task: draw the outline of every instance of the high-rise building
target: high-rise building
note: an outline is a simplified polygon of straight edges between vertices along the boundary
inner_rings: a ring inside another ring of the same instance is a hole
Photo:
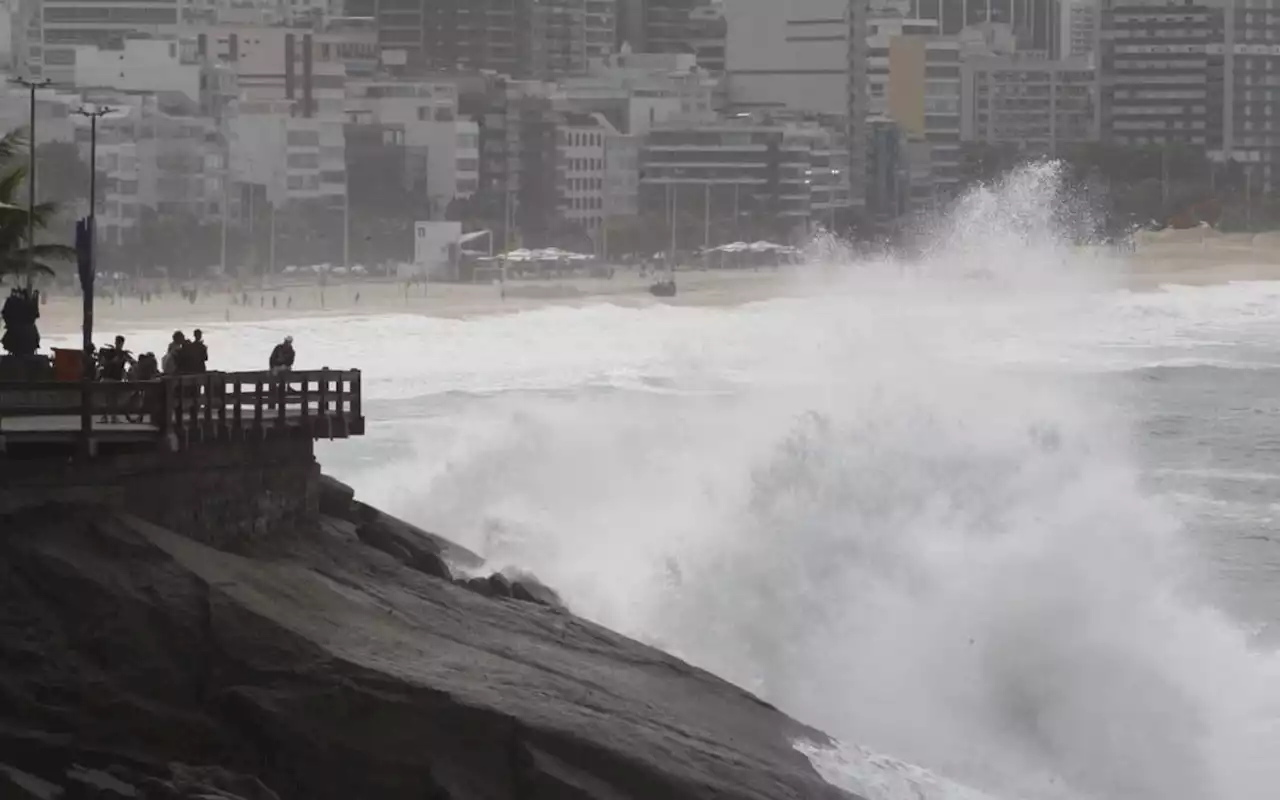
[[[1226,9],[1211,1],[1189,4],[1183,0],[1154,3],[1135,0],[1104,0],[1100,10],[1099,94],[1101,103],[1101,134],[1104,139],[1117,145],[1140,145],[1176,142],[1217,151],[1224,147],[1224,125],[1233,104],[1231,70],[1245,59],[1234,55],[1235,30],[1226,26]],[[1248,40],[1254,40],[1254,31],[1248,31]],[[1258,34],[1268,30],[1260,25]]]
[[[488,70],[517,78],[544,78],[585,72],[588,57],[607,54],[613,43],[616,20],[614,0],[376,0],[374,11],[384,66],[403,72],[447,72]]]
[[[722,0],[618,0],[618,44],[628,43],[635,52],[669,53],[674,52],[693,52],[690,41],[699,37],[699,21],[709,16],[722,15],[726,9]],[[731,9],[737,0],[728,3]]]
[[[1098,4],[1098,0],[1062,0],[1061,6],[1062,20],[1060,27],[1061,42],[1060,49],[1063,58],[1090,57],[1096,52]]]
[[[57,83],[70,83],[74,78],[76,45],[92,45],[102,48],[120,48],[126,37],[171,32],[180,20],[180,0],[43,0],[27,4],[31,14],[40,14],[38,23],[28,18],[28,31],[37,30],[40,37],[38,43],[30,40],[22,52],[33,69],[39,66],[41,74]]]
[[[930,19],[938,21],[940,34],[955,35],[968,26],[989,23],[1000,23],[1009,25],[1017,36],[1019,49],[1023,51],[1039,51],[1053,57],[1057,57],[1061,38],[1059,33],[1061,22],[1060,0],[898,0],[908,8],[906,15],[917,19]]]
[[[585,21],[586,57],[590,59],[604,58],[615,51],[618,25],[617,0],[585,0]]]
[[[846,115],[850,92],[849,25],[848,16],[851,0],[736,0],[726,7],[727,33],[725,56],[729,101],[735,109],[747,110],[776,108],[831,115]]]
[[[772,237],[799,241],[817,225],[831,227],[847,225],[847,177],[840,165],[847,159],[842,133],[814,122],[777,119],[767,113],[713,122],[676,123],[653,128],[646,137],[639,199],[641,214],[651,219],[663,220],[675,250],[685,250],[752,237]]]
[[[1051,60],[998,55],[970,55],[964,59],[962,70],[965,87],[962,97],[962,135],[964,140],[995,145],[1011,145],[1028,154],[1059,155],[1063,146],[1097,140],[1097,109],[1094,71],[1086,58]]]

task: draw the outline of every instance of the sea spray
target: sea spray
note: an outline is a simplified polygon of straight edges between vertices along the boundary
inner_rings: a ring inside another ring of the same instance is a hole
[[[1239,698],[1223,699],[1222,675],[1265,701],[1271,657],[1250,652],[1248,638],[1223,617],[1188,600],[1179,519],[1141,488],[1127,422],[1096,384],[1075,375],[1017,368],[1010,349],[1049,364],[1076,355],[1060,348],[1100,284],[1096,262],[1074,260],[1054,222],[1055,175],[1043,166],[961,203],[941,242],[918,264],[851,265],[826,297],[741,310],[729,341],[704,342],[726,333],[719,320],[655,362],[676,386],[708,377],[683,359],[736,380],[728,396],[578,391],[571,399],[518,394],[482,404],[419,503],[435,522],[484,533],[493,560],[526,565],[562,590],[571,607],[715,670],[853,743],[866,743],[1009,798],[1093,797],[1120,800],[1264,797],[1279,776],[1257,773],[1262,742],[1274,743],[1269,716],[1256,717]],[[732,359],[718,364],[703,361],[708,348]]]
[[[298,340],[328,347],[334,361],[365,357],[372,436],[325,452],[324,460],[371,501],[483,549],[496,566],[526,566],[561,592],[573,610],[670,650],[746,686],[848,743],[814,759],[836,781],[867,781],[849,752],[886,752],[1000,798],[1117,800],[1270,798],[1278,784],[1280,673],[1275,659],[1225,616],[1190,599],[1186,584],[1205,566],[1186,546],[1177,509],[1142,486],[1131,422],[1093,371],[1202,356],[1205,341],[1272,341],[1271,289],[1234,287],[1145,295],[1111,292],[1101,264],[1072,250],[1054,212],[1061,197],[1052,168],[1040,166],[961,201],[922,260],[821,264],[820,295],[736,308],[557,309],[463,321],[396,316],[327,323],[280,323],[224,332],[230,356],[253,361],[286,324]],[[966,791],[938,776],[930,785],[952,800]],[[422,358],[391,357],[387,343],[412,345]]]

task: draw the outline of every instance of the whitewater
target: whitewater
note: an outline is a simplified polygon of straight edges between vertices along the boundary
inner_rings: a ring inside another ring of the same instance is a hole
[[[1116,288],[1103,264],[1073,249],[1053,167],[1042,165],[968,197],[934,232],[934,246],[918,260],[852,259],[830,244],[815,250],[811,281],[823,291],[733,308],[592,306],[450,320],[400,314],[206,327],[215,367],[255,370],[285,332],[295,336],[301,367],[361,367],[370,435],[320,448],[325,470],[353,484],[364,499],[474,548],[496,568],[519,565],[557,588],[574,611],[703,666],[837,737],[837,744],[797,742],[826,779],[873,800],[1270,800],[1280,785],[1280,542],[1273,515],[1279,512],[1280,285],[1260,283],[1136,293]],[[170,331],[127,331],[132,348],[160,350]]]

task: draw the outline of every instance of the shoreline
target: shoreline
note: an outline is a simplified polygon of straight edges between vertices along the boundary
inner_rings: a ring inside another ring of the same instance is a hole
[[[676,273],[681,293],[673,298],[654,298],[647,290],[654,277],[623,270],[611,279],[577,278],[507,281],[505,292],[496,284],[433,283],[410,286],[395,280],[348,281],[325,286],[300,284],[248,291],[249,305],[240,305],[243,292],[207,291],[192,303],[173,291],[144,303],[133,297],[99,297],[95,305],[95,337],[117,327],[132,330],[183,329],[239,323],[275,323],[298,320],[408,314],[447,319],[503,315],[556,307],[579,308],[606,303],[635,309],[653,306],[700,307],[732,307],[766,300],[812,296],[840,287],[839,275],[802,265],[754,270],[693,270]],[[1203,287],[1235,283],[1280,281],[1280,262],[1243,259],[1207,262],[1204,250],[1181,248],[1169,253],[1138,252],[1122,261],[1102,262],[1094,275],[1103,279],[1098,288],[1151,292],[1176,287]],[[41,309],[41,330],[46,336],[63,337],[78,333],[81,325],[81,299],[78,294],[52,295]]]

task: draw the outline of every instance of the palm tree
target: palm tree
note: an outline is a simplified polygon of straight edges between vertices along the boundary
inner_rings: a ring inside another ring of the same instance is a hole
[[[27,179],[27,166],[18,158],[26,152],[28,144],[23,131],[15,130],[0,137],[0,283],[8,276],[26,275],[28,285],[14,288],[4,304],[2,315],[6,330],[2,342],[4,349],[15,356],[30,357],[39,349],[40,338],[36,323],[39,316],[39,293],[29,285],[35,274],[54,274],[49,261],[75,259],[75,249],[59,244],[35,244],[27,239],[31,229],[44,230],[58,211],[55,203],[42,203],[29,210],[20,204],[19,194]]]
[[[27,142],[23,130],[14,130],[0,138],[0,280],[9,275],[26,275],[31,273],[51,275],[54,271],[48,262],[75,260],[74,248],[58,244],[37,244],[31,249],[29,265],[28,258],[28,209],[19,194],[24,187],[27,176],[27,164],[18,159],[26,154]],[[57,213],[57,203],[47,202],[34,205],[33,213],[35,230],[44,230]]]

